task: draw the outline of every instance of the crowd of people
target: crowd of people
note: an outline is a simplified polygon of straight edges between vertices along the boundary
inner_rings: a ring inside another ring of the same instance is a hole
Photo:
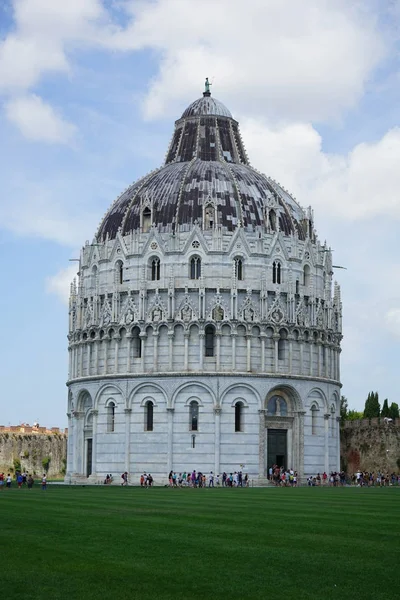
[[[390,474],[379,471],[377,473],[373,472],[361,471],[356,471],[351,478],[351,483],[358,486],[363,487],[365,486],[370,487],[378,486],[379,487],[383,487],[396,485],[400,485],[400,473],[396,474],[394,472]]]
[[[31,490],[35,482],[33,475],[25,472],[16,471],[15,475],[15,479],[18,489],[23,489],[21,488],[26,487]],[[4,472],[0,474],[0,491],[2,491],[4,487],[9,490],[12,486],[13,478],[9,472],[6,477]],[[45,472],[41,478],[41,484],[42,490],[47,490],[47,476]]]
[[[283,466],[279,467],[276,463],[269,468],[268,477],[269,481],[273,483],[277,486],[288,487],[297,487],[298,483],[298,476],[297,471],[295,471],[291,468],[286,470]]]
[[[232,473],[223,472],[222,474],[214,474],[212,471],[207,475],[199,471],[194,470],[190,470],[178,473],[171,470],[168,476],[169,487],[184,487],[201,488],[210,487],[210,488],[222,486],[223,487],[249,487],[249,479],[247,474],[245,474],[241,471],[236,471]]]

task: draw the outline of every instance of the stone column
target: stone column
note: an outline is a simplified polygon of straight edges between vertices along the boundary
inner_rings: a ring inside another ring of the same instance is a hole
[[[273,334],[274,346],[274,362],[273,360],[274,367],[274,372],[277,373],[279,372],[278,353],[278,344],[280,337],[280,335],[278,334]]]
[[[292,374],[292,370],[293,352],[293,340],[291,339],[289,339],[289,374]]]
[[[215,338],[216,336],[216,371],[219,371],[220,369],[221,348],[221,333],[220,331],[216,331]]]
[[[203,371],[204,357],[204,347],[205,333],[203,332],[199,332],[199,369]]]
[[[298,414],[298,466],[297,468],[299,481],[300,483],[304,481],[304,419],[305,411],[300,411],[296,414]]]
[[[129,332],[127,335],[127,364],[126,369],[128,374],[131,370],[131,335]]]
[[[147,334],[145,332],[141,332],[139,333],[139,337],[141,340],[141,357],[140,364],[141,372],[144,373],[145,371],[145,350]]]
[[[303,375],[303,369],[304,359],[303,355],[304,351],[304,345],[303,341],[301,341],[299,342],[300,346],[300,375]]]
[[[92,434],[92,474],[94,477],[97,473],[97,426],[98,414],[98,410],[93,410],[92,413],[93,417]]]
[[[237,336],[236,332],[232,333],[231,332],[232,350],[232,370],[235,371],[236,369],[236,336]]]
[[[90,342],[88,342],[87,347],[87,375],[90,376],[91,374],[91,358],[92,350],[91,352],[92,347],[92,343]]]
[[[80,346],[80,353],[79,370],[79,374],[82,378],[83,374],[83,362],[84,348],[85,344],[81,343]]]
[[[324,469],[327,474],[329,474],[329,424],[330,414],[325,412],[324,417]]]
[[[336,436],[336,443],[337,461],[336,470],[340,470],[341,466],[340,455],[340,417],[336,417],[336,428],[335,432]]]
[[[174,332],[172,331],[168,331],[169,349],[169,363],[168,367],[171,372],[173,369],[173,346]]]
[[[214,408],[215,420],[215,455],[214,470],[214,474],[220,474],[220,445],[221,425],[220,420],[221,422],[221,407],[216,407],[218,408]]]
[[[125,470],[130,474],[130,425],[132,409],[130,408],[124,408],[125,418]]]
[[[67,463],[66,470],[67,482],[74,470],[74,462],[75,455],[74,450],[74,442],[75,440],[74,435],[75,431],[74,430],[74,420],[71,413],[67,413],[68,419],[68,427],[67,450]]]
[[[310,366],[309,364],[309,375],[312,376],[313,374],[313,361],[314,355],[313,348],[314,350],[314,345],[312,341],[310,341],[309,344]]]
[[[83,422],[84,414],[76,412],[75,415],[74,431],[75,435],[75,453],[74,470],[75,474],[80,475],[84,474],[83,470],[84,462],[84,439]]]
[[[266,413],[265,409],[261,409],[257,412],[259,412],[259,478],[265,478],[265,438],[266,434],[265,417],[265,413]]]
[[[261,333],[260,335],[261,341],[261,372],[263,373],[266,371],[265,366],[265,348],[266,334]]]
[[[284,466],[288,469],[293,468],[293,428],[288,428],[287,431],[287,464]]]
[[[115,340],[114,359],[114,373],[118,373],[118,366],[119,348],[119,340],[121,339],[116,337]]]
[[[70,346],[68,349],[68,356],[69,360],[68,367],[68,380],[72,379],[72,350]]]
[[[167,458],[167,472],[171,471],[173,468],[173,418],[174,408],[170,407],[167,407],[168,431],[168,435]]]
[[[108,372],[108,364],[107,366],[108,358],[108,340],[104,338],[103,340],[104,344],[104,374],[107,374]]]
[[[96,340],[95,343],[95,375],[98,375],[99,373],[99,362],[98,358],[99,348],[99,341]]]
[[[323,367],[322,358],[322,346],[320,342],[318,342],[317,345],[317,369],[318,377],[321,377],[322,375],[322,365]]]
[[[184,370],[186,371],[188,370],[189,356],[189,331],[184,331]]]
[[[246,336],[247,351],[246,362],[246,368],[247,372],[251,372],[251,335],[249,334],[247,335]]]
[[[153,331],[153,369],[156,373],[158,369],[158,338],[159,334],[158,331]]]

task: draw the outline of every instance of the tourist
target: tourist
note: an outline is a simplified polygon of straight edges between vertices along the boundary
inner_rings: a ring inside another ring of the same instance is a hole
[[[125,471],[121,476],[122,480],[123,480],[121,484],[123,486],[127,486],[128,484],[128,473]]]
[[[2,491],[4,486],[4,473],[0,473],[0,491]]]
[[[47,488],[47,476],[45,472],[42,477],[42,480],[41,482],[42,488],[41,488],[44,492]]]
[[[17,479],[18,490],[19,489],[23,488],[22,487],[23,481],[23,477],[21,473],[19,473]]]
[[[11,488],[12,476],[11,478],[10,472],[7,476],[6,481],[6,488]]]
[[[34,479],[30,473],[27,477],[27,483],[28,489],[32,489],[34,483]]]
[[[213,471],[210,471],[209,480],[209,487],[214,487],[214,478]]]

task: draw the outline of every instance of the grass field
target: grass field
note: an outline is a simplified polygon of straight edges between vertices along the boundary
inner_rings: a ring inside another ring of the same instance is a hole
[[[13,599],[61,599],[136,598],[140,599],[243,598],[390,599],[399,597],[397,577],[400,563],[400,488],[365,489],[361,488],[235,489],[202,490],[157,488],[151,489],[112,487],[69,487],[50,485],[45,493],[37,486],[33,491],[12,489],[0,491],[0,577],[3,595]]]

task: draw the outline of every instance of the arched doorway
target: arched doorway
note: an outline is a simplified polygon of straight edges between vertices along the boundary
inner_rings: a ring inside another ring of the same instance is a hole
[[[265,468],[266,474],[273,465],[300,471],[301,461],[298,442],[299,438],[297,411],[295,409],[295,402],[292,395],[288,390],[281,388],[276,388],[267,395],[265,402]]]

